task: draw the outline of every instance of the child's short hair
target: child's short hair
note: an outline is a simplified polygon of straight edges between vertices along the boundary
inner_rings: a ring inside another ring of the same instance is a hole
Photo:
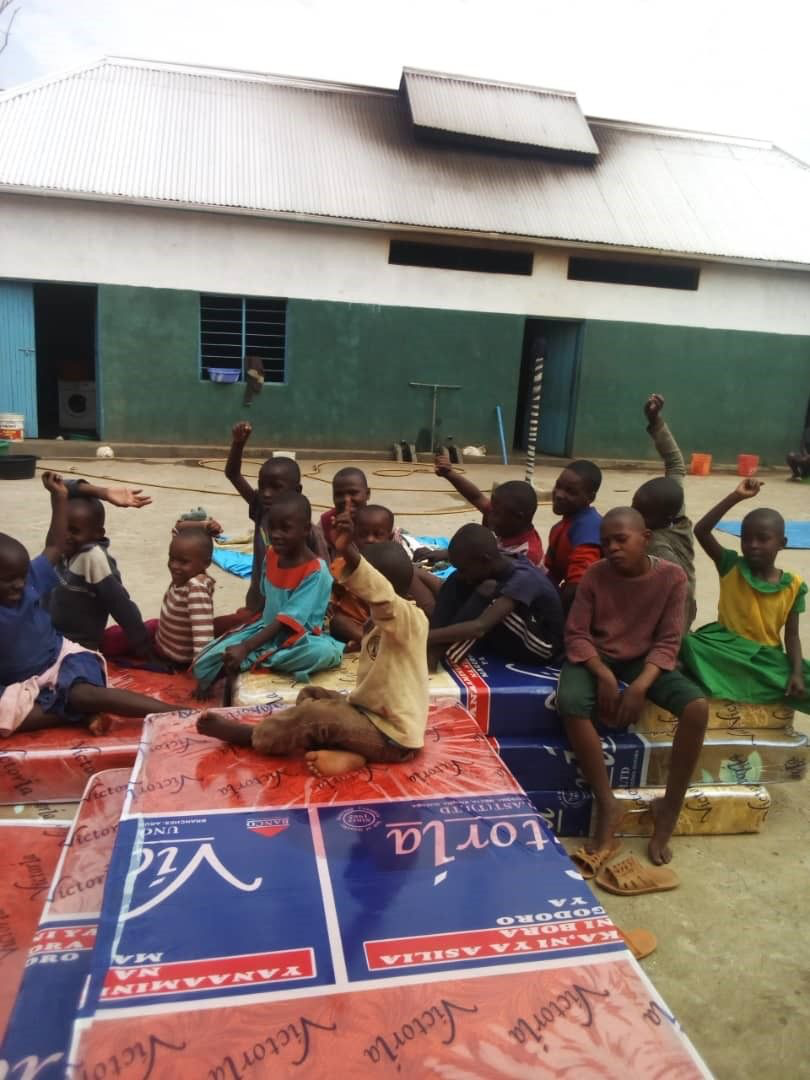
[[[8,534],[0,533],[0,561],[9,562],[16,562],[29,561],[29,556],[27,551],[23,544]]]
[[[619,506],[611,509],[604,514],[602,520],[604,524],[616,519],[621,519],[626,521],[635,529],[639,531],[644,531],[647,527],[644,518],[640,512],[633,507],[623,506]]]
[[[106,521],[106,515],[105,508],[101,500],[94,496],[77,495],[69,500],[68,507],[68,514],[72,510],[86,508],[94,525],[103,533]]]
[[[267,459],[262,465],[259,472],[260,477],[266,471],[271,469],[283,475],[291,488],[297,487],[300,483],[301,479],[300,468],[296,460],[287,456],[274,456]]]
[[[507,509],[528,521],[532,520],[537,509],[537,495],[533,486],[525,481],[506,481],[492,490],[491,502],[497,501]]]
[[[658,519],[671,521],[677,516],[683,505],[683,491],[680,485],[670,477],[656,477],[645,482],[637,490],[632,501],[645,518],[649,516]]]
[[[172,537],[172,542],[179,540],[185,542],[191,542],[207,560],[209,564],[212,560],[214,544],[211,535],[204,529],[200,527],[192,527],[180,530]]]
[[[394,541],[387,541],[379,543],[365,545],[360,552],[366,560],[387,579],[398,595],[405,596],[408,592],[412,583],[414,571],[413,563],[403,547]]]
[[[598,492],[600,488],[602,480],[602,474],[600,468],[592,461],[585,459],[578,459],[567,465],[566,469],[575,473],[583,480],[590,494],[594,497]]]
[[[309,525],[312,517],[311,505],[307,497],[301,493],[292,491],[281,494],[274,500],[268,511],[268,516],[271,518],[280,512],[293,513]]]
[[[368,504],[358,508],[356,512],[355,521],[355,527],[359,528],[361,519],[369,515],[385,515],[388,522],[389,529],[393,532],[395,520],[393,512],[388,508],[378,504]]]
[[[785,522],[783,516],[776,510],[764,507],[759,507],[746,514],[741,523],[741,533],[746,533],[749,529],[758,527],[772,530],[785,536]]]
[[[491,530],[482,525],[474,523],[468,523],[460,528],[451,538],[448,551],[452,561],[455,557],[496,557],[499,551],[496,537]]]
[[[333,488],[338,480],[347,479],[356,479],[361,482],[364,487],[368,488],[368,483],[366,475],[361,468],[349,466],[341,469],[336,472],[332,479]]]

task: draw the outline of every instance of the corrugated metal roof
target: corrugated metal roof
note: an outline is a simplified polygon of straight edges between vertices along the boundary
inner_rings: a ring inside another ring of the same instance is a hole
[[[559,153],[595,156],[600,152],[573,93],[520,86],[404,68],[401,85],[406,93],[415,127],[504,144],[514,144],[524,150],[551,150]]]
[[[636,248],[657,251],[810,265],[810,168],[769,145],[667,132],[604,121],[590,121],[601,154],[594,164],[540,160],[457,147],[427,146],[416,139],[404,100],[395,93],[110,58],[87,68],[0,95],[0,189],[272,214],[284,214]]]

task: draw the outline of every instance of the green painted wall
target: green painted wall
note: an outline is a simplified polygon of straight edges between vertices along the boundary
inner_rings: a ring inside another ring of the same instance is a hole
[[[430,427],[431,392],[408,387],[408,381],[459,383],[463,388],[440,396],[441,434],[453,436],[460,444],[481,443],[498,452],[494,405],[503,404],[508,444],[511,448],[525,319],[521,316],[297,300],[287,303],[287,384],[267,386],[246,415],[242,405],[243,385],[223,386],[200,381],[198,367],[199,295],[195,292],[100,285],[98,301],[98,343],[104,438],[113,441],[224,443],[235,420],[249,414],[262,443],[303,447],[384,449],[400,437],[411,441]],[[710,451],[718,462],[733,461],[740,452],[759,453],[764,463],[781,463],[800,435],[810,383],[810,337],[601,321],[584,322],[573,450],[580,456],[643,458],[652,456],[640,409],[648,392],[657,391],[667,396],[667,412],[685,452]]]
[[[223,443],[232,423],[248,414],[264,443],[335,448],[384,448],[400,437],[413,442],[420,430],[430,429],[431,392],[408,387],[408,381],[459,383],[464,389],[440,395],[441,432],[463,444],[483,442],[494,450],[498,446],[494,406],[502,403],[511,447],[524,323],[523,317],[453,311],[290,300],[287,317],[287,385],[268,385],[246,414],[241,404],[244,387],[216,385],[198,380],[199,296],[193,292],[110,286],[99,286],[98,342],[104,438],[115,441]]]
[[[645,429],[641,409],[648,392],[660,392],[666,397],[668,415],[685,454],[695,451],[712,453],[717,462],[733,462],[739,453],[759,453],[763,464],[782,464],[786,453],[797,446],[810,389],[810,337],[605,321],[589,321],[584,324],[574,444],[576,455],[627,458],[650,458],[651,445]]]

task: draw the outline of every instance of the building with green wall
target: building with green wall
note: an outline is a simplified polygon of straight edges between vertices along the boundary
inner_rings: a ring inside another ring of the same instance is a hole
[[[797,442],[810,390],[810,169],[771,145],[583,117],[573,95],[406,70],[398,92],[114,59],[0,95],[0,412],[22,412],[29,434],[93,430],[110,442],[222,444],[244,411],[245,370],[261,359],[268,381],[249,414],[264,443],[297,448],[384,449],[400,439],[428,448],[431,395],[410,382],[451,384],[438,401],[439,436],[497,448],[496,405],[503,409],[509,445],[525,445],[530,383],[538,354],[545,358],[539,446],[542,453],[620,458],[650,456],[638,410],[649,391],[664,392],[684,450],[710,452],[721,462],[747,451],[775,464]],[[215,382],[213,368],[229,372],[235,383]]]

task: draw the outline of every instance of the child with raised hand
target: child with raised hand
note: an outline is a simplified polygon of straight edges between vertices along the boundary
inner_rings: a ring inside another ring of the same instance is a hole
[[[51,590],[44,602],[55,628],[59,633],[87,649],[104,651],[105,628],[110,617],[117,623],[127,651],[144,659],[151,655],[150,636],[139,611],[123,584],[116,562],[109,552],[109,541],[105,535],[105,510],[98,497],[73,497],[68,500],[65,546],[63,554],[54,568],[60,583]]]
[[[153,698],[107,687],[103,657],[63,637],[55,628],[42,602],[60,582],[54,570],[66,545],[68,513],[68,489],[60,476],[46,471],[42,481],[51,496],[51,521],[43,553],[31,561],[24,547],[12,537],[0,533],[0,735],[85,722],[94,733],[103,730],[100,713],[137,717],[177,709]]]
[[[360,643],[366,631],[366,624],[370,616],[369,605],[340,582],[346,566],[342,557],[337,557],[329,567],[335,579],[329,611],[330,633],[339,640],[349,643]],[[367,504],[355,510],[354,523],[356,542],[361,550],[370,544],[395,542],[395,521],[393,513],[385,506]],[[420,567],[415,567],[408,595],[429,618],[435,605],[435,599],[441,587],[441,579]]]
[[[659,394],[652,394],[645,403],[644,411],[648,421],[647,429],[665,466],[665,476],[652,479],[639,486],[633,498],[632,505],[642,516],[651,535],[647,553],[681,566],[687,576],[688,586],[685,629],[689,629],[696,615],[693,524],[685,514],[684,491],[685,464],[681,450],[661,415],[665,399]]]
[[[428,675],[426,657],[427,619],[414,603],[406,599],[413,575],[413,565],[402,547],[388,540],[357,549],[351,512],[345,510],[335,521],[336,551],[345,564],[341,583],[370,608],[372,625],[363,638],[355,687],[348,696],[316,686],[303,689],[294,707],[272,713],[254,726],[235,721],[219,710],[208,710],[198,718],[198,732],[270,755],[304,754],[309,768],[316,776],[333,776],[350,772],[369,764],[407,762],[423,745],[429,705]]]
[[[338,515],[348,511],[353,516],[359,509],[367,504],[371,494],[365,473],[361,469],[349,466],[336,471],[332,481],[333,508],[322,514],[316,531],[319,530],[327,551],[329,560],[334,559],[336,554],[336,520]]]
[[[587,460],[577,460],[570,463],[558,476],[552,492],[552,510],[563,519],[551,528],[545,560],[545,567],[550,577],[560,590],[564,611],[569,610],[575,596],[577,587],[586,570],[601,558],[600,535],[601,517],[592,505],[601,485],[602,477],[601,471],[595,463]]]
[[[252,425],[245,421],[239,421],[232,428],[232,441],[225,467],[225,475],[249,506],[249,516],[254,525],[253,558],[250,587],[246,599],[247,612],[260,612],[264,603],[261,584],[268,542],[266,515],[274,500],[283,495],[302,492],[300,469],[295,459],[284,456],[272,457],[267,459],[260,468],[258,479],[258,489],[254,488],[242,474],[242,459],[245,446],[252,432]],[[310,525],[309,545],[318,557],[327,557],[325,548]]]
[[[477,642],[511,662],[540,665],[553,664],[562,653],[564,616],[558,591],[545,573],[523,556],[509,556],[500,551],[494,533],[484,526],[471,523],[461,527],[452,538],[448,551],[456,572],[444,581],[436,599],[428,642],[429,665],[433,670],[444,655],[452,663],[459,663]]]
[[[508,481],[495,487],[490,496],[486,496],[471,480],[453,468],[446,448],[435,457],[435,474],[445,479],[472,505],[481,512],[483,525],[491,529],[497,538],[499,549],[506,555],[523,555],[534,565],[543,566],[543,547],[540,537],[532,523],[537,509],[537,496],[533,486],[524,481]],[[447,549],[418,549],[414,555],[416,561],[442,562],[447,559]]]
[[[306,682],[314,672],[339,666],[344,647],[322,631],[332,586],[332,577],[324,561],[316,556],[307,543],[311,528],[311,505],[301,493],[286,493],[274,498],[266,514],[269,541],[261,583],[264,605],[261,615],[212,642],[195,657],[192,669],[202,688],[210,686],[223,670],[231,676],[256,667],[293,673],[299,681]]]
[[[65,478],[69,498],[96,498],[117,507],[140,509],[150,505],[152,501],[151,497],[143,495],[141,488],[99,486],[80,478]]]
[[[695,536],[716,567],[721,581],[717,620],[684,637],[681,654],[686,669],[714,696],[734,701],[769,704],[783,702],[800,711],[810,714],[810,663],[803,660],[799,631],[799,616],[805,609],[807,586],[798,574],[778,568],[775,562],[786,545],[784,519],[775,509],[757,508],[743,517],[741,533],[741,554],[721,546],[711,533],[727,512],[736,505],[759,494],[763,483],[748,477],[695,525]]]
[[[631,508],[616,508],[604,516],[601,527],[601,545],[606,557],[588,568],[580,580],[565,628],[566,662],[562,667],[556,704],[581,770],[596,799],[597,819],[594,840],[585,847],[589,867],[596,870],[616,851],[614,836],[624,811],[611,790],[601,742],[593,720],[622,729],[638,720],[646,697],[678,717],[665,796],[653,802],[654,831],[647,850],[655,865],[671,861],[669,842],[700,754],[708,718],[708,707],[702,690],[676,668],[682,632],[687,584],[685,572],[677,565],[647,554],[650,533],[639,512]],[[629,684],[622,693],[619,680]]]

